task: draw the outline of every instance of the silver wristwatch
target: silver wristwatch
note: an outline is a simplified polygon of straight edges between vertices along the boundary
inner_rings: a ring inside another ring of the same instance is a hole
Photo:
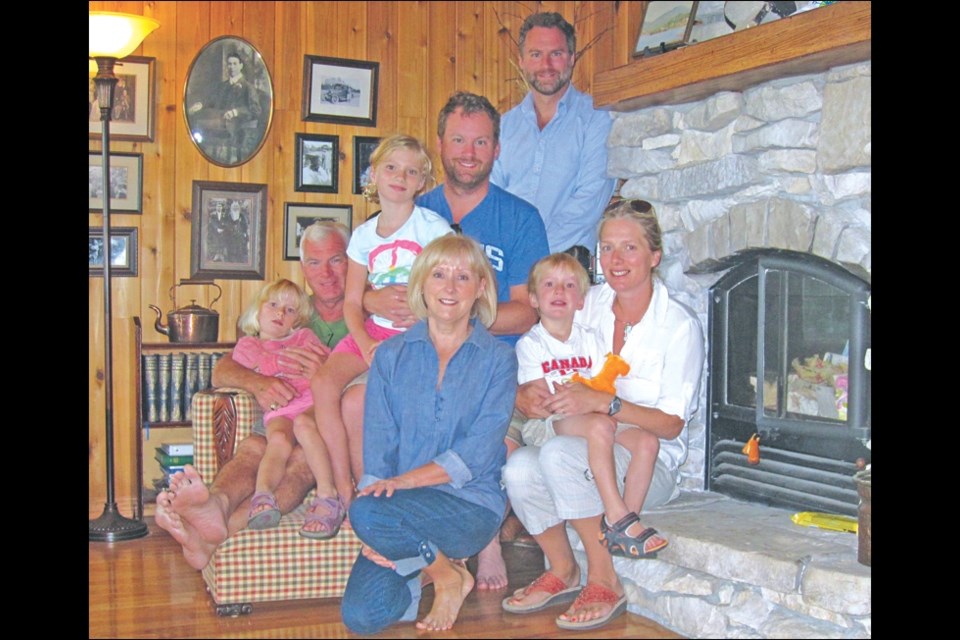
[[[622,406],[622,401],[618,396],[614,396],[610,403],[608,413],[609,416],[613,416],[621,410]]]

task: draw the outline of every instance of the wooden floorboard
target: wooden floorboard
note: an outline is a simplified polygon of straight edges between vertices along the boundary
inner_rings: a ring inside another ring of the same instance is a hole
[[[117,543],[89,543],[89,636],[95,638],[356,638],[340,621],[339,599],[305,600],[253,604],[253,614],[232,618],[221,618],[215,614],[200,572],[190,568],[182,558],[179,545],[148,518],[150,534],[142,539]],[[371,638],[577,638],[676,638],[680,636],[647,619],[628,613],[599,630],[578,632],[562,631],[553,622],[561,607],[523,616],[504,613],[499,604],[508,591],[480,592],[475,590],[468,596],[453,630],[441,633],[419,632],[412,623],[397,624]],[[525,585],[543,571],[542,556],[537,548],[505,546],[511,591]],[[432,589],[427,587],[421,606],[421,613],[428,611],[432,600]]]

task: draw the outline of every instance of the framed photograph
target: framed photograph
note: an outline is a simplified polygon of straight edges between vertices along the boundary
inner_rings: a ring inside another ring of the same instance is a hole
[[[143,155],[136,153],[110,153],[110,201],[109,205],[111,213],[142,213],[142,175]],[[101,152],[89,152],[89,211],[93,213],[102,212],[103,206],[103,165]]]
[[[339,141],[339,136],[296,133],[295,191],[306,192],[338,193]]]
[[[304,65],[303,98],[303,120],[308,121],[338,123],[362,126],[376,126],[379,63],[365,61],[306,55]]]
[[[118,81],[114,91],[114,103],[110,125],[110,140],[153,141],[155,132],[155,58],[149,57],[129,56],[116,62],[115,71]],[[89,137],[99,139],[102,135],[102,126],[100,110],[97,100],[92,74],[89,80]]]
[[[646,3],[639,36],[633,56],[647,56],[666,52],[680,47],[688,42],[694,22],[698,1],[652,1]]]
[[[354,136],[353,141],[354,148],[353,189],[353,194],[362,194],[362,190],[370,180],[369,169],[370,171],[370,156],[381,140],[377,137]]]
[[[262,184],[194,181],[192,193],[191,279],[245,279],[262,280],[265,276],[265,247],[267,184]]]
[[[348,229],[352,229],[352,205],[336,205],[293,203],[287,202],[285,206],[284,227],[284,245],[283,260],[300,260],[300,254],[299,247],[302,234],[307,227],[318,221],[327,221],[338,222],[345,225]]]
[[[227,167],[239,166],[250,160],[264,144],[271,124],[273,111],[273,91],[271,78],[261,55],[253,45],[240,37],[225,36],[214,39],[204,46],[193,61],[188,72],[184,98],[183,111],[191,140],[203,157],[217,165]]]
[[[132,277],[138,275],[137,228],[133,227],[118,227],[110,229],[110,271],[111,277]],[[104,243],[102,227],[89,227],[88,243],[89,265],[89,276],[103,277],[104,265]]]

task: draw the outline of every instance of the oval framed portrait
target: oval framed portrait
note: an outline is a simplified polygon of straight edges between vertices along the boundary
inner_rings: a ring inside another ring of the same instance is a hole
[[[273,104],[273,90],[271,78],[261,55],[255,47],[244,39],[233,36],[222,36],[211,41],[202,48],[190,66],[184,91],[183,112],[191,140],[201,154],[209,161],[219,166],[232,167],[241,165],[250,160],[264,144],[272,122]]]

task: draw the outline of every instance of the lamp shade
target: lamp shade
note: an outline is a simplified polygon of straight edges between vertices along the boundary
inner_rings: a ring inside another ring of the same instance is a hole
[[[127,56],[140,46],[145,37],[159,27],[159,23],[153,19],[138,15],[110,12],[100,12],[90,11],[89,16],[89,54],[90,58],[101,57],[107,57],[119,59]]]

